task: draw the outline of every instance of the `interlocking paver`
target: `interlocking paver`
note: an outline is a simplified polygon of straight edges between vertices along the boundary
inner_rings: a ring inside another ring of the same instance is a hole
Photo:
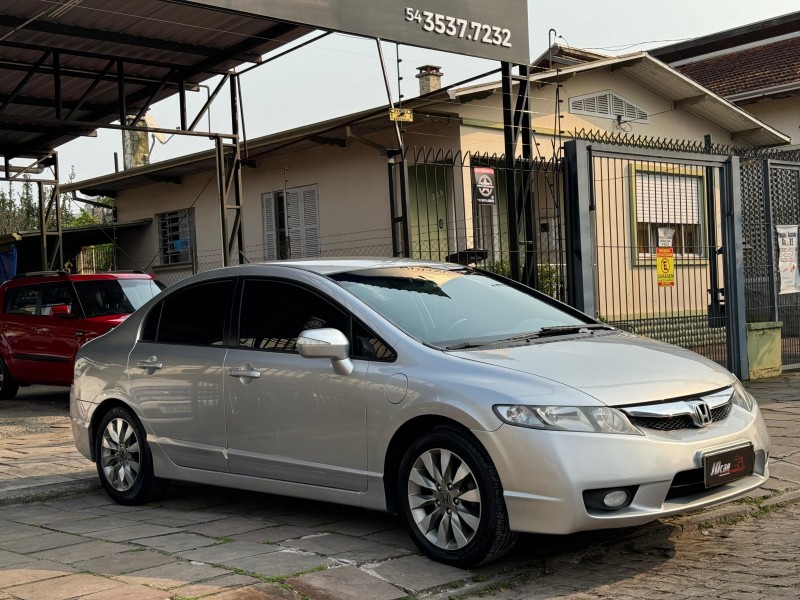
[[[30,560],[26,562],[12,565],[0,569],[0,588],[4,589],[45,579],[50,579],[74,573],[78,571],[73,567],[51,561],[39,560]]]
[[[405,598],[407,594],[402,590],[377,577],[368,574],[354,567],[346,566],[308,574],[295,578],[290,579],[286,582],[294,589],[311,598],[322,600],[394,600]]]
[[[176,588],[172,591],[179,597],[190,598],[194,598],[217,594],[232,589],[241,588],[245,586],[250,586],[259,583],[259,580],[245,575],[235,574],[225,575],[199,583]],[[214,596],[215,599],[219,596]]]
[[[211,537],[229,537],[275,525],[275,523],[256,518],[234,517],[226,517],[206,523],[190,525],[185,530]]]
[[[173,558],[155,551],[149,550],[136,551],[132,550],[128,552],[119,553],[72,563],[75,568],[109,576],[122,574],[175,562]]]
[[[36,553],[29,555],[33,558],[36,558],[66,563],[72,563],[94,558],[102,557],[131,550],[130,546],[123,544],[101,541],[86,541],[79,544],[57,548]]]
[[[247,557],[227,562],[228,566],[265,577],[289,576],[315,569],[324,568],[334,563],[324,557],[312,554],[300,553],[287,550],[281,550],[271,553]]]
[[[65,533],[52,533],[45,530],[40,530],[40,535],[10,540],[0,540],[0,549],[8,550],[19,553],[26,554],[77,544],[85,541],[81,537]]]
[[[11,588],[7,592],[24,600],[64,600],[120,587],[122,583],[105,578],[86,574],[76,574],[51,580],[41,581]]]
[[[217,540],[195,534],[182,532],[162,536],[143,538],[137,538],[131,541],[139,545],[148,546],[160,550],[171,553],[200,548],[217,544]]]
[[[280,543],[281,546],[294,548],[326,556],[332,556],[340,560],[360,562],[368,561],[375,562],[409,554],[409,550],[394,546],[390,546],[355,537],[336,534],[324,533]]]
[[[220,544],[204,548],[181,552],[175,555],[183,559],[203,562],[213,564],[217,564],[226,565],[230,562],[241,558],[274,552],[280,550],[280,546],[238,541],[235,541],[230,543]]]
[[[470,572],[432,561],[422,556],[414,555],[391,560],[380,564],[372,569],[381,578],[393,584],[403,587],[413,594],[426,589],[469,579],[473,576]]]
[[[225,570],[205,564],[182,561],[174,561],[167,564],[137,571],[116,577],[121,581],[153,587],[164,590],[168,590],[174,588],[226,574]]]

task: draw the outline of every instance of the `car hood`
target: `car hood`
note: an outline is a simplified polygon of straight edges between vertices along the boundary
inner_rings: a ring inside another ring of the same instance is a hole
[[[482,350],[478,349],[450,352],[452,356],[521,372],[554,381],[582,392],[609,406],[617,406],[647,402],[703,393],[731,385],[735,381],[732,375],[718,364],[688,350],[621,332],[598,332],[598,333],[539,339],[526,344]]]

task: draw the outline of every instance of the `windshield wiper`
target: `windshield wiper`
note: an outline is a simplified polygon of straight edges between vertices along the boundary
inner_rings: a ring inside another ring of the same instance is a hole
[[[537,332],[539,337],[566,335],[580,333],[589,333],[595,330],[613,330],[613,327],[603,324],[584,324],[582,325],[576,325],[558,326],[544,327]]]
[[[582,324],[578,325],[554,326],[544,327],[539,330],[522,334],[499,340],[492,343],[503,343],[519,341],[526,341],[546,337],[550,337],[582,333],[590,333],[594,330],[613,330],[613,327],[603,324]]]
[[[473,348],[477,348],[482,347],[487,345],[486,341],[481,343],[474,342],[467,341],[447,346],[445,346],[445,350],[459,350]]]

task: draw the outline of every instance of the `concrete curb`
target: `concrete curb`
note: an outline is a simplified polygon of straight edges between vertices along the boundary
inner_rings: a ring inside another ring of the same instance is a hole
[[[13,490],[8,490],[0,493],[0,506],[5,506],[15,504],[28,503],[81,494],[98,489],[101,487],[98,477],[90,478],[55,484],[51,484]]]

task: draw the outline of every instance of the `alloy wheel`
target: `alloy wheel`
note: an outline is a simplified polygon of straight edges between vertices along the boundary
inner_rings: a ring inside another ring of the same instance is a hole
[[[103,433],[101,443],[101,462],[104,475],[111,486],[117,491],[124,492],[130,489],[136,482],[140,472],[141,457],[140,442],[133,425],[124,419],[116,418],[109,421]]]
[[[423,452],[416,460],[408,476],[408,499],[411,515],[417,527],[429,542],[444,550],[460,550],[469,544],[476,534],[481,521],[481,495],[474,475],[468,464],[456,454],[447,449],[435,448]]]

